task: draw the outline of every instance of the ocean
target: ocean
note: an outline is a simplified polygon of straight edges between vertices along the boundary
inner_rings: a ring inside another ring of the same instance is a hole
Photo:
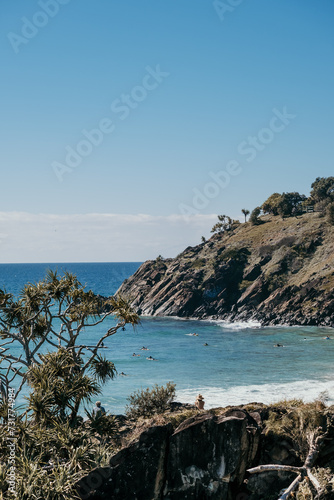
[[[140,325],[134,329],[130,326],[105,341],[104,355],[114,362],[119,375],[105,385],[99,398],[108,412],[114,414],[124,413],[128,396],[135,391],[173,381],[176,385],[176,401],[193,404],[199,392],[203,395],[206,408],[256,402],[273,403],[283,399],[301,398],[305,401],[315,400],[322,392],[327,394],[330,404],[334,404],[334,369],[333,365],[334,343],[334,330],[329,328],[280,326],[272,327],[262,327],[256,322],[240,323],[188,320],[169,317],[159,318],[142,317]],[[124,280],[136,271],[141,263],[81,263],[51,264],[0,264],[0,288],[15,294],[28,282],[36,282],[44,277],[47,269],[72,272],[77,275],[79,281],[95,292],[105,296],[113,294]],[[109,317],[105,322],[85,333],[85,342],[91,345],[113,322]],[[23,403],[26,393],[20,393],[17,404]],[[151,355],[156,361],[145,359]],[[283,347],[274,347],[279,343]]]

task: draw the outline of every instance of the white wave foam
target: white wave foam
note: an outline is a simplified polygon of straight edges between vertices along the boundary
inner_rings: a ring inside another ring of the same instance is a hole
[[[203,395],[206,409],[218,407],[223,407],[231,405],[238,405],[256,402],[267,404],[271,404],[282,400],[297,399],[301,399],[305,402],[311,402],[318,398],[320,393],[324,392],[328,392],[329,398],[328,404],[334,404],[334,379],[327,381],[306,380],[280,384],[276,383],[259,385],[239,386],[235,386],[227,389],[223,389],[219,387],[206,387],[200,386],[197,388],[193,388],[178,390],[176,396],[176,400],[185,403],[194,403],[196,398],[199,393]]]
[[[253,320],[251,320],[243,322],[242,321],[236,322],[232,322],[224,320],[219,320],[215,321],[212,322],[214,322],[219,326],[222,328],[232,330],[241,330],[250,328],[252,329],[261,327],[261,323]]]

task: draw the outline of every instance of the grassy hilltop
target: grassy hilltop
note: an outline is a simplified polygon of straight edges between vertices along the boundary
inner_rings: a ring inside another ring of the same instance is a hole
[[[333,204],[331,197],[315,202],[312,198],[298,197],[295,205],[288,207],[282,203],[277,207],[277,196],[282,198],[295,192],[281,195],[274,194],[261,206],[267,213],[259,216],[260,208],[254,210],[248,222],[241,224],[225,216],[218,217],[221,222],[214,225],[212,238],[194,247],[188,247],[174,259],[164,259],[160,257],[153,261],[146,261],[132,277],[125,281],[118,292],[129,297],[132,305],[139,314],[205,318],[209,317],[233,320],[255,319],[265,324],[285,324],[334,326],[334,228],[330,215]],[[303,213],[306,206],[316,211]]]

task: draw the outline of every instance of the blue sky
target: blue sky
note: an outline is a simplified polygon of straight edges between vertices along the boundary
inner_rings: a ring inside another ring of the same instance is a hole
[[[333,140],[334,36],[334,3],[330,0],[229,0],[215,1],[101,0],[17,0],[0,4],[2,74],[1,137],[2,190],[0,201],[0,262],[95,260],[144,260],[158,255],[173,256],[189,244],[196,244],[202,234],[209,235],[214,214],[223,213],[239,218],[241,208],[253,209],[275,191],[297,191],[308,194],[311,182],[318,176],[333,175],[332,145]],[[105,241],[106,232],[114,234],[111,240]]]

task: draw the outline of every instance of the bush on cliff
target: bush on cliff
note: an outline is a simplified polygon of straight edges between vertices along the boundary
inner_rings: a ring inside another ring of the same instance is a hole
[[[167,382],[166,387],[155,384],[152,389],[146,388],[145,390],[137,391],[132,394],[128,397],[129,404],[126,408],[126,415],[130,418],[146,417],[165,412],[170,406],[175,397],[175,391],[176,385],[171,382]]]
[[[334,199],[334,177],[317,177],[315,181],[311,185],[312,189],[310,195],[311,200],[315,203],[320,202],[324,200],[328,203],[332,202]]]
[[[219,222],[214,225],[211,230],[212,233],[218,233],[218,234],[230,231],[232,231],[237,228],[240,224],[240,222],[241,221],[232,219],[228,216],[224,215],[218,215],[218,218]]]
[[[331,225],[334,225],[334,202],[328,205],[326,210],[327,220]]]
[[[249,220],[250,221],[252,225],[259,225],[261,222],[260,218],[259,220],[259,216],[261,212],[261,211],[260,207],[256,207],[251,213]]]
[[[291,192],[282,194],[274,193],[262,204],[261,208],[265,214],[266,213],[276,215],[281,215],[282,217],[286,217],[300,213],[302,210],[302,204],[306,201],[306,196],[302,195],[297,192]]]

